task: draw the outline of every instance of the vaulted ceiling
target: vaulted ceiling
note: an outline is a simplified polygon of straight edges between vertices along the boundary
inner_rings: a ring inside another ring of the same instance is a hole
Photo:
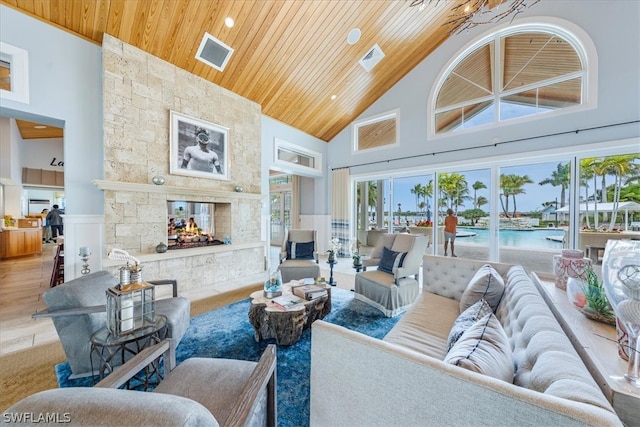
[[[324,141],[329,141],[449,37],[452,28],[446,24],[453,8],[466,0],[427,2],[424,10],[410,6],[413,0],[219,0],[0,0],[4,4],[99,44],[106,33],[251,100],[261,105],[264,114],[308,133]],[[235,50],[223,72],[217,71],[194,57],[205,33],[210,34]],[[380,47],[385,56],[371,71],[367,71],[358,63],[375,44]],[[348,33],[355,28],[361,29],[361,39],[353,45],[347,42]],[[236,25],[229,29],[224,22],[226,16],[234,19]],[[503,0],[491,0],[495,5]]]

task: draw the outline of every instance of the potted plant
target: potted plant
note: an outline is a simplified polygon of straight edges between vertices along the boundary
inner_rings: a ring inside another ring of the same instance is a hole
[[[359,252],[359,240],[355,240],[351,242],[351,246],[350,248],[352,256],[353,262],[353,267],[356,268],[362,266],[362,257],[360,253]]]
[[[328,257],[328,263],[332,263],[336,262],[336,255],[340,248],[340,243],[338,238],[336,237],[337,238],[332,238],[330,241],[330,249],[326,252],[329,254]]]
[[[570,278],[567,283],[567,294],[575,306],[588,318],[608,324],[615,325],[615,315],[605,293],[604,286],[594,271],[592,266],[584,269],[584,275],[579,278]]]

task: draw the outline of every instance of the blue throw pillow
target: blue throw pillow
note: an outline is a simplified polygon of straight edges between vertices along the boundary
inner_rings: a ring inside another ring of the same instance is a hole
[[[378,270],[389,274],[393,274],[398,267],[402,267],[404,259],[407,253],[405,252],[396,252],[389,249],[383,246],[383,253],[380,261],[378,266]]]
[[[314,251],[314,242],[295,242],[287,241],[287,259],[314,259],[313,253]]]

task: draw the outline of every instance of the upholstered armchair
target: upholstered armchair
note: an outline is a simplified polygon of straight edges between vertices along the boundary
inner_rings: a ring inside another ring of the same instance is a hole
[[[355,279],[355,298],[360,300],[380,310],[388,317],[392,317],[404,311],[417,297],[419,293],[419,285],[418,278],[421,262],[429,241],[429,237],[400,233],[385,233],[382,237],[373,251],[370,258],[364,261],[365,267],[368,266],[370,270],[357,273]],[[370,269],[377,264],[377,269]]]
[[[51,317],[70,365],[72,373],[71,379],[96,374],[91,367],[99,366],[97,358],[92,361],[90,337],[100,329],[106,326],[106,290],[119,284],[119,279],[107,271],[100,271],[82,276],[50,289],[42,295],[48,309],[32,315],[34,318]],[[169,285],[173,287],[172,298],[156,299],[154,303],[155,313],[167,316],[167,335],[174,349],[182,338],[190,322],[190,301],[186,298],[177,296],[177,282],[173,280],[146,281],[154,286]]]
[[[275,426],[277,415],[276,390],[276,357],[275,344],[268,345],[258,362],[226,359],[202,358],[190,358],[175,368],[167,362],[174,359],[169,341],[162,342],[143,350],[92,388],[61,388],[48,390],[26,397],[6,410],[1,416],[4,421],[27,414],[56,414],[65,425],[84,426],[92,425],[115,426],[129,425],[151,426]],[[160,356],[164,357],[165,371],[171,370],[152,392],[146,392],[118,389],[138,372],[157,360]]]
[[[283,283],[295,280],[320,276],[319,260],[317,249],[317,230],[294,229],[290,230],[286,229],[280,254],[280,263],[278,267],[282,276]]]

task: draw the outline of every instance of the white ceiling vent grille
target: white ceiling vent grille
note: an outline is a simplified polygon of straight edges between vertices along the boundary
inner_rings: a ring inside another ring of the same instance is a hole
[[[234,50],[210,34],[209,33],[205,33],[195,57],[199,60],[222,72],[227,64]]]
[[[381,48],[377,44],[373,44],[375,45],[360,59],[359,64],[368,72],[372,70],[385,55]]]

